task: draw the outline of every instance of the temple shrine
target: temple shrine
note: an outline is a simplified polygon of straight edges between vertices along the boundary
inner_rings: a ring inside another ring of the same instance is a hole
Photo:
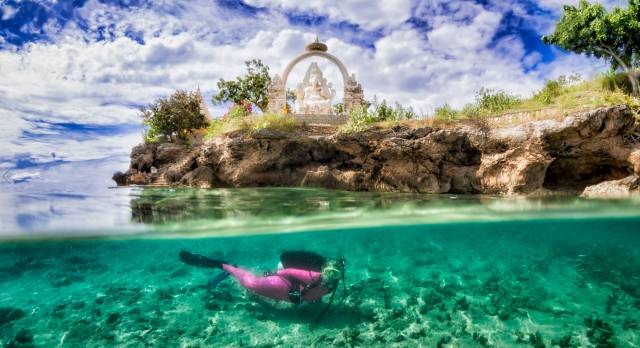
[[[344,116],[354,109],[365,104],[363,90],[353,74],[349,75],[347,68],[338,58],[327,52],[328,48],[326,44],[320,42],[316,40],[305,47],[305,51],[294,58],[287,65],[281,75],[276,74],[273,78],[269,91],[269,100],[268,111],[276,113],[280,113],[287,109],[294,116],[307,122],[316,119],[322,123],[341,123],[346,120]],[[324,76],[322,71],[316,62],[311,62],[307,69],[303,79],[295,88],[295,102],[290,111],[287,107],[286,95],[287,80],[294,67],[304,60],[312,57],[319,57],[324,58],[336,65],[340,72],[343,80],[344,91],[341,110],[336,114],[333,107],[336,92],[331,83]]]

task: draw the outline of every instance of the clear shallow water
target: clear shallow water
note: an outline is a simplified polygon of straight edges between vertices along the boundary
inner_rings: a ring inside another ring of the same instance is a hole
[[[528,347],[540,341],[547,346],[602,347],[633,347],[639,345],[640,295],[640,256],[638,251],[640,218],[619,219],[561,220],[466,223],[348,229],[318,232],[214,238],[68,241],[3,243],[0,253],[0,307],[10,307],[24,316],[0,326],[0,340],[6,342],[29,336],[37,346],[142,346],[146,345],[185,346],[297,346],[302,343],[318,346],[379,346]],[[345,256],[348,262],[346,299],[319,323],[313,321],[323,305],[315,304],[302,308],[267,301],[248,294],[230,278],[212,292],[203,288],[212,272],[180,264],[176,254],[183,249],[197,251],[236,263],[259,273],[275,269],[280,251],[304,248],[331,256]]]
[[[412,346],[475,347],[489,346],[640,347],[640,202],[632,200],[606,201],[571,198],[512,198],[339,192],[313,189],[227,189],[223,190],[111,189],[74,176],[74,171],[58,171],[63,187],[36,180],[3,191],[2,238],[0,245],[0,345],[85,347],[162,345],[169,346],[299,346],[301,341],[314,346]],[[347,290],[343,305],[335,307],[320,324],[313,320],[324,305],[315,303],[303,308],[267,301],[247,293],[230,278],[212,292],[203,288],[212,272],[183,265],[176,256],[182,248],[203,253],[261,272],[275,269],[280,251],[305,248],[328,256],[345,256],[348,262]]]

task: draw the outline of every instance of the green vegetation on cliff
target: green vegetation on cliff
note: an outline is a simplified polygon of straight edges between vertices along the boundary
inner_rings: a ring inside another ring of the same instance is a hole
[[[374,100],[368,107],[363,106],[351,111],[349,115],[349,119],[348,123],[341,127],[340,132],[347,133],[362,131],[369,127],[370,125],[381,122],[390,122],[396,124],[402,121],[414,119],[416,115],[411,107],[405,107],[396,102],[394,106],[388,105],[386,100],[379,102],[374,96]]]
[[[144,135],[144,142],[151,142],[161,140],[175,141],[178,140],[185,141],[194,130],[204,128],[208,126],[208,120],[201,110],[202,100],[202,95],[198,92],[190,92],[183,90],[178,90],[168,98],[160,98],[156,102],[140,109],[145,134]]]
[[[291,132],[295,130],[297,126],[297,121],[290,116],[281,114],[264,113],[259,115],[251,114],[243,117],[229,118],[230,117],[217,119],[212,122],[207,131],[206,138],[211,139],[229,132],[238,131],[250,132],[265,129],[269,129],[287,132]]]
[[[519,98],[504,91],[483,89],[477,93],[475,101],[466,105],[460,109],[455,109],[447,104],[435,109],[433,117],[434,121],[442,122],[498,116],[508,114],[544,112],[547,117],[562,117],[568,113],[602,106],[626,104],[636,110],[640,110],[640,104],[630,95],[631,87],[626,74],[605,74],[590,80],[582,80],[576,76],[562,76],[554,80],[548,80],[543,88],[528,98]]]

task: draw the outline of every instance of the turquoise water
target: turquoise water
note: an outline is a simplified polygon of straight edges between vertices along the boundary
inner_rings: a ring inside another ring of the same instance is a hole
[[[640,202],[632,200],[612,201],[585,200],[568,197],[538,199],[340,192],[310,189],[148,190],[138,189],[111,189],[81,198],[46,193],[51,212],[64,208],[64,214],[45,213],[37,207],[29,223],[20,225],[18,214],[10,215],[0,244],[0,346],[74,347],[207,346],[298,346],[553,347],[640,347]],[[246,267],[259,274],[276,268],[279,255],[284,250],[304,249],[347,259],[346,292],[338,291],[336,302],[322,322],[313,321],[325,304],[313,303],[299,308],[266,300],[246,292],[232,279],[225,280],[216,290],[204,287],[213,272],[181,264],[176,254],[185,248]],[[18,194],[13,201],[22,202]]]

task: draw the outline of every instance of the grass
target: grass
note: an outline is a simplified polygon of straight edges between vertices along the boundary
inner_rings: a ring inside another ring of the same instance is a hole
[[[589,80],[582,80],[575,76],[561,77],[556,80],[549,80],[542,89],[538,91],[528,98],[523,98],[512,95],[507,92],[482,88],[476,95],[475,101],[466,105],[460,109],[455,109],[447,104],[436,108],[434,114],[402,121],[394,120],[379,120],[361,113],[352,113],[350,122],[341,128],[340,132],[353,132],[362,131],[374,125],[381,128],[389,128],[401,124],[414,128],[421,127],[428,127],[449,128],[461,125],[469,125],[483,129],[496,128],[525,124],[532,121],[551,119],[560,120],[572,113],[604,106],[625,104],[630,106],[635,112],[638,117],[638,125],[629,138],[640,142],[640,103],[630,96],[630,85],[624,74],[611,75],[606,73]]]
[[[241,117],[227,117],[214,120],[209,127],[205,139],[211,139],[235,131],[253,132],[263,129],[269,129],[287,132],[291,132],[295,130],[297,126],[297,121],[288,115],[268,113],[259,115],[253,114]]]
[[[526,122],[537,119],[556,119],[565,117],[568,113],[603,106],[625,104],[629,105],[636,110],[640,110],[640,104],[629,95],[620,85],[621,80],[619,76],[602,75],[590,80],[583,81],[576,77],[561,77],[556,80],[549,80],[542,89],[526,99],[511,96],[505,92],[482,89],[477,95],[474,103],[467,104],[462,110],[455,110],[446,104],[436,109],[432,118],[434,122],[439,123],[480,118],[495,118],[499,116],[510,115],[509,119],[511,123]]]
[[[340,132],[345,133],[361,132],[375,125],[382,128],[388,128],[400,124],[415,127],[429,126],[447,128],[462,124],[469,124],[483,128],[496,128],[524,124],[528,122],[545,119],[562,119],[571,113],[603,106],[626,104],[630,106],[640,115],[640,103],[629,95],[630,87],[624,74],[603,74],[591,80],[581,80],[578,76],[561,77],[555,80],[548,80],[543,88],[528,98],[519,97],[504,91],[481,88],[476,94],[474,102],[466,104],[462,109],[455,109],[447,103],[435,109],[434,114],[417,120],[412,110],[396,106],[396,112],[379,112],[387,109],[394,110],[384,103],[382,108],[377,103],[366,109],[362,108],[351,112],[349,122],[340,128]],[[402,115],[402,117],[383,117],[387,115]],[[410,110],[406,114],[402,110]]]

